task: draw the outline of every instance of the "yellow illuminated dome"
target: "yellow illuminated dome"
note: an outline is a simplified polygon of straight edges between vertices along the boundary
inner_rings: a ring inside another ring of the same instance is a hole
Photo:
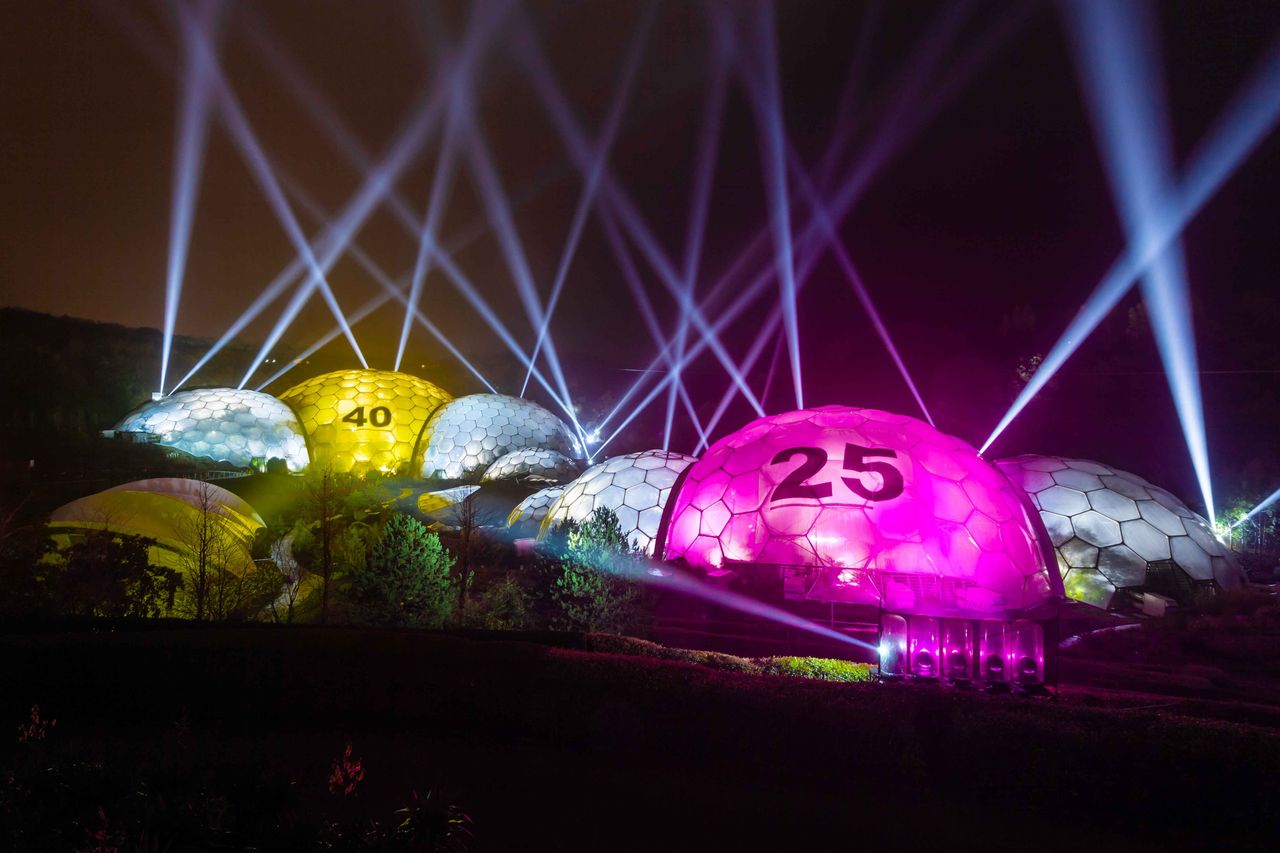
[[[391,473],[407,466],[412,471],[418,439],[423,427],[436,409],[453,398],[449,394],[432,383],[406,373],[363,369],[332,372],[309,379],[285,391],[278,397],[295,411],[309,439],[313,462],[323,467],[331,466],[334,471],[361,473],[373,469]]]

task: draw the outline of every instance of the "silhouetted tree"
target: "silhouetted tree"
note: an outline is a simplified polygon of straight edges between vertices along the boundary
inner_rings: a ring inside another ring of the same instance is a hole
[[[54,604],[49,581],[51,573],[57,572],[58,564],[46,562],[46,557],[55,549],[45,524],[18,526],[12,523],[12,516],[6,516],[0,526],[0,613],[21,614],[51,610]]]
[[[479,514],[474,492],[452,507],[452,526],[457,530],[455,551],[457,556],[454,572],[454,583],[457,597],[456,610],[462,613],[475,574],[474,561],[478,544],[477,530],[479,525]]]
[[[225,510],[217,495],[216,487],[202,482],[192,503],[194,512],[179,525],[180,550],[179,555],[184,577],[181,610],[197,621],[225,618],[238,602],[237,588],[239,580],[235,573],[241,566],[234,565],[244,554],[244,546],[227,527],[224,516]]]
[[[155,617],[172,608],[175,592],[182,581],[177,571],[150,564],[150,551],[153,541],[144,537],[124,534],[105,529],[88,532],[63,552],[62,566],[56,577],[56,600],[61,608],[76,614],[117,617],[135,616]]]
[[[320,623],[328,623],[330,597],[335,565],[334,557],[335,542],[347,523],[343,514],[344,502],[355,490],[349,478],[341,477],[329,467],[310,477],[306,488],[310,515],[315,519],[315,549],[317,553],[313,555],[321,581]]]

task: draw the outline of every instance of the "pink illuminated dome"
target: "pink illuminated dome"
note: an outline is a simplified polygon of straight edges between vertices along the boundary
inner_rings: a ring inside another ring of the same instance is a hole
[[[689,468],[670,499],[657,552],[670,561],[681,561],[713,578],[730,575],[757,580],[788,600],[871,605],[906,612],[980,617],[1029,611],[1062,598],[1061,584],[1043,526],[1024,495],[999,469],[983,460],[972,446],[913,418],[872,409],[829,406],[760,418],[717,442]]]

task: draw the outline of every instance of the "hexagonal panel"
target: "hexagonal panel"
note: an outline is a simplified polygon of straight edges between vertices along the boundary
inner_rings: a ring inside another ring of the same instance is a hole
[[[1100,550],[1098,568],[1118,588],[1138,587],[1145,583],[1148,562],[1126,545],[1114,545]]]
[[[1089,509],[1090,505],[1088,499],[1083,492],[1056,484],[1036,494],[1042,509],[1068,516],[1073,516]]]
[[[1120,544],[1122,540],[1120,523],[1094,510],[1089,510],[1072,516],[1072,523],[1078,537],[1093,545],[1101,547]]]
[[[1147,522],[1140,519],[1123,522],[1121,526],[1124,543],[1148,562],[1171,559],[1169,537]]]

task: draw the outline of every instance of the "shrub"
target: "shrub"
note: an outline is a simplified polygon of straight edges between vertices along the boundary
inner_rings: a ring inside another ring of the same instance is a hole
[[[828,681],[843,682],[868,682],[876,680],[876,670],[873,665],[837,659],[806,657],[791,657],[786,656],[762,659],[762,671],[766,674],[782,675]]]
[[[440,627],[452,612],[453,599],[450,593],[450,572],[455,560],[442,545],[438,536],[409,515],[397,514],[388,521],[379,540],[372,546],[365,566],[352,572],[353,613],[359,620],[374,624],[426,627]]]
[[[588,651],[659,658],[693,664],[730,672],[776,675],[847,683],[876,681],[878,671],[874,665],[835,659],[784,656],[776,657],[748,658],[717,652],[671,648],[652,642],[635,638],[602,634],[589,634],[585,639],[585,646]]]
[[[623,534],[616,515],[612,510],[602,507],[596,509],[588,519],[580,523],[568,525],[564,557],[560,562],[559,575],[554,582],[551,595],[557,610],[556,627],[571,630],[621,633],[636,626],[642,617],[640,592],[630,576],[639,571],[637,553]]]

